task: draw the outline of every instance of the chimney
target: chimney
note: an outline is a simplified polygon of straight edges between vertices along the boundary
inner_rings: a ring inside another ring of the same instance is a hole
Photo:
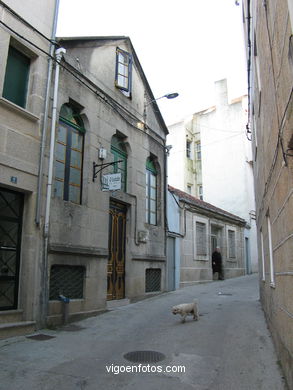
[[[215,89],[216,105],[216,109],[221,109],[225,108],[228,104],[228,96],[227,83],[227,79],[221,79],[223,80],[216,81],[215,84]]]

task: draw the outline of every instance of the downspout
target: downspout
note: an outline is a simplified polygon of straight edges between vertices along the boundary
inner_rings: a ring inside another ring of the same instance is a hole
[[[50,56],[48,62],[48,73],[46,88],[45,98],[44,113],[42,129],[41,133],[42,135],[40,150],[39,166],[38,175],[38,183],[36,205],[36,210],[35,221],[36,225],[40,226],[40,219],[41,201],[43,181],[44,157],[48,121],[49,99],[51,83],[53,63],[52,58],[54,54],[55,46],[52,42],[50,48]],[[56,0],[51,40],[55,42],[57,26],[59,9],[59,4],[60,0]]]
[[[169,268],[168,255],[167,248],[168,232],[169,228],[168,219],[168,158],[170,151],[170,150],[165,143],[164,148],[164,182],[165,180],[164,187],[165,188],[164,195],[164,224],[165,232],[164,237],[165,235],[164,244],[164,254],[166,258],[165,275],[165,291],[168,291],[169,287],[169,280],[168,276],[169,272],[168,273]]]
[[[41,301],[41,324],[45,326],[46,322],[48,299],[48,249],[49,231],[50,209],[52,192],[53,174],[54,155],[55,137],[56,130],[57,110],[58,91],[59,83],[60,62],[63,56],[66,52],[65,48],[60,48],[55,51],[56,61],[55,73],[54,88],[53,96],[52,117],[51,123],[50,144],[49,160],[47,189],[46,200],[45,216],[44,227],[44,240],[43,263],[41,286]]]

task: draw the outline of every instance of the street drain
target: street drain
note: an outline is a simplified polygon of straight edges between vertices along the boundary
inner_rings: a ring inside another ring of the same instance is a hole
[[[133,351],[128,353],[124,354],[124,358],[129,361],[136,363],[155,363],[161,361],[165,359],[165,355],[159,352],[153,351]]]
[[[26,338],[38,341],[43,341],[48,340],[56,337],[54,336],[53,336],[42,334],[36,334],[38,335],[28,336]]]

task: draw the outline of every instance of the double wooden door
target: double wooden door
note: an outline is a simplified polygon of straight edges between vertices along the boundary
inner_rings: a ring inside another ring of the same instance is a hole
[[[125,244],[126,222],[126,206],[118,202],[110,201],[109,220],[109,255],[107,273],[107,300],[122,299],[125,297]]]

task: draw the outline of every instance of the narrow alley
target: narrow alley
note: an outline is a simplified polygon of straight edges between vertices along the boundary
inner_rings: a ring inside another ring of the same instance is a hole
[[[107,389],[131,389],[230,390],[277,390],[286,389],[284,382],[259,300],[257,274],[253,275],[198,285],[159,295],[131,304],[114,309],[97,316],[53,330],[45,329],[36,333],[38,339],[23,336],[0,341],[0,357],[1,363],[0,388],[7,390],[65,390],[84,389],[88,390]],[[174,316],[171,312],[171,306],[190,301],[198,299],[200,317],[199,321],[193,321],[192,317],[187,317],[186,323],[182,324],[179,316]],[[134,352],[132,362],[126,359],[125,355],[130,352]],[[137,351],[153,351],[158,353],[142,353]]]

